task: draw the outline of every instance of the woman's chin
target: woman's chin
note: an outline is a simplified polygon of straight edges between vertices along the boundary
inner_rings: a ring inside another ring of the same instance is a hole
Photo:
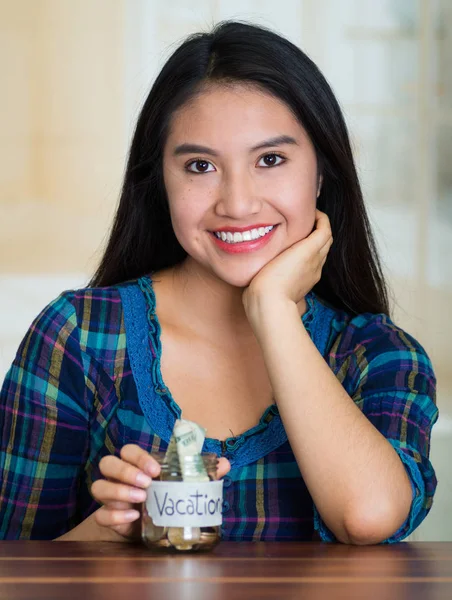
[[[219,278],[224,282],[234,287],[241,288],[245,288],[249,286],[253,279],[257,274],[260,270],[260,268],[256,269],[252,269],[245,267],[241,269],[236,268],[228,270],[224,272],[215,270],[215,275]]]
[[[254,264],[249,260],[240,264],[222,264],[215,260],[209,260],[205,258],[202,260],[197,260],[194,258],[187,258],[185,261],[185,267],[192,271],[204,270],[204,276],[213,277],[228,285],[238,288],[245,288],[249,286],[253,279],[267,263],[267,261],[253,261]]]

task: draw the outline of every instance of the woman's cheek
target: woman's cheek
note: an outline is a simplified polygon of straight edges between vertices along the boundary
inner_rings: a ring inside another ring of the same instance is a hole
[[[171,218],[172,224],[176,237],[183,247],[187,250],[187,246],[191,247],[196,244],[200,236],[200,231],[201,215],[197,215],[193,209],[193,203],[191,203],[186,199],[182,198],[180,202],[174,202],[170,209]]]
[[[315,224],[315,219],[316,203],[310,199],[302,204],[298,203],[298,209],[294,210],[295,203],[291,206],[289,211],[285,213],[287,222],[288,235],[290,239],[290,245],[308,237],[313,231]]]

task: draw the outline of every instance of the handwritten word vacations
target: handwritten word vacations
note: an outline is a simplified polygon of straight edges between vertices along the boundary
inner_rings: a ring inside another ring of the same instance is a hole
[[[165,493],[161,504],[159,501],[159,495],[154,491],[155,504],[156,504],[160,517],[164,515],[168,516],[179,515],[196,515],[201,516],[219,514],[222,504],[222,497],[210,498],[207,502],[208,494],[201,494],[198,490],[194,493],[185,498],[180,498],[176,501],[170,497],[168,499],[168,492]]]

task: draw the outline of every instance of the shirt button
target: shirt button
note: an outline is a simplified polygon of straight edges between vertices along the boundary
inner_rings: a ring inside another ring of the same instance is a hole
[[[225,488],[230,487],[230,486],[232,482],[231,478],[227,476],[226,475],[223,479],[223,484]]]
[[[224,501],[223,504],[222,512],[224,513],[230,510],[230,505],[228,501]]]

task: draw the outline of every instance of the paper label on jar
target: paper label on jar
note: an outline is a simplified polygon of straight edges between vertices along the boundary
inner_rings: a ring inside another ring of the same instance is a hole
[[[206,482],[162,481],[153,481],[147,491],[146,508],[155,525],[159,526],[178,527],[189,526],[198,527],[222,525],[223,480]]]

